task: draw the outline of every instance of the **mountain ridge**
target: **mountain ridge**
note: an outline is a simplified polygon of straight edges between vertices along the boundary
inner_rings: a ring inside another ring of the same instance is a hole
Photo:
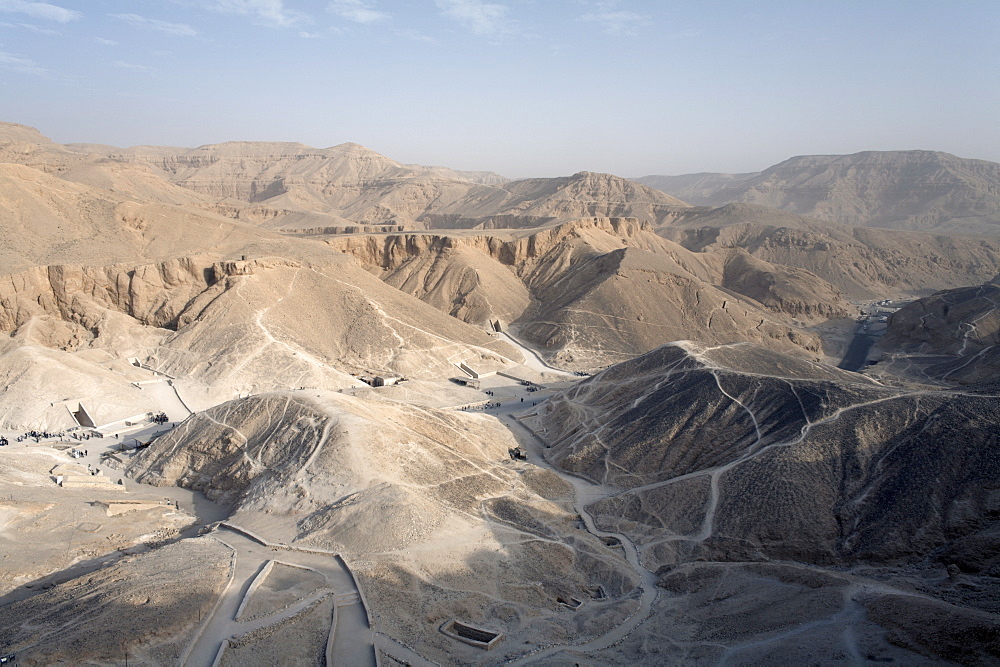
[[[735,202],[759,204],[798,214],[823,218],[844,224],[922,230],[960,230],[979,233],[993,233],[1000,224],[1000,163],[959,157],[940,151],[912,150],[908,151],[865,151],[847,155],[803,155],[790,158],[759,172],[742,174],[692,174],[677,176],[645,176],[634,180],[664,190],[694,204],[717,206]]]

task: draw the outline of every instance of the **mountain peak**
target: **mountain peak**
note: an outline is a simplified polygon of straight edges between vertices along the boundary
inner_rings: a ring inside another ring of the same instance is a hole
[[[0,143],[26,142],[29,143],[51,143],[51,140],[40,133],[40,131],[33,127],[17,123],[0,121]]]

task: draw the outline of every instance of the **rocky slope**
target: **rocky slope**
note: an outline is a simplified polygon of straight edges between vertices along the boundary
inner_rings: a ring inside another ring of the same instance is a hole
[[[321,266],[277,258],[215,262],[200,258],[179,259],[156,265],[96,267],[62,266],[32,269],[9,277],[0,291],[0,327],[12,335],[0,372],[10,377],[24,378],[24,351],[16,351],[20,345],[50,349],[30,354],[33,372],[48,373],[53,381],[34,385],[15,382],[0,402],[0,412],[8,425],[56,428],[58,424],[40,423],[34,411],[23,411],[24,403],[39,403],[39,386],[48,403],[60,403],[67,397],[84,396],[122,418],[144,410],[128,411],[122,392],[131,394],[128,375],[100,365],[132,358],[174,378],[192,407],[206,407],[241,394],[304,386],[338,389],[358,384],[347,372],[401,375],[416,378],[445,378],[455,374],[460,360],[493,369],[521,362],[521,355],[505,344],[373,278],[348,258],[334,254]],[[68,418],[64,411],[55,411],[62,421]]]
[[[624,521],[647,531],[645,556],[651,563],[670,564],[698,557],[782,558],[815,563],[920,560],[939,548],[973,536],[990,524],[990,501],[980,493],[995,464],[991,452],[996,436],[984,425],[996,417],[997,403],[987,387],[975,393],[890,389],[843,371],[794,359],[754,346],[709,347],[684,343],[664,347],[603,372],[544,405],[537,422],[551,448],[549,456],[559,466],[622,490],[593,509],[610,523]],[[947,476],[926,469],[950,466]],[[927,479],[931,487],[913,482]]]
[[[541,348],[556,362],[572,367],[590,367],[626,359],[672,340],[688,337],[714,342],[763,341],[784,349],[818,350],[817,340],[793,327],[790,317],[812,320],[846,316],[850,309],[833,287],[806,271],[775,266],[740,253],[695,254],[652,233],[652,228],[632,219],[586,218],[537,230],[451,234],[414,234],[329,239],[331,246],[356,256],[384,281],[466,321],[483,324],[497,318],[516,324],[524,337]]]
[[[18,654],[19,663],[42,664],[69,661],[107,664],[123,660],[126,651],[132,661],[160,664],[180,662],[187,644],[199,631],[198,617],[210,613],[212,603],[228,584],[232,552],[224,545],[208,537],[185,540],[143,555],[129,557],[85,577],[74,579],[24,600],[0,608],[0,651]]]
[[[56,264],[81,264],[98,265],[161,260],[191,254],[215,253],[229,257],[286,252],[290,254],[309,255],[312,243],[294,242],[281,236],[195,207],[164,203],[146,203],[129,195],[69,181],[31,167],[0,162],[0,273],[9,273],[29,267]]]
[[[680,214],[670,225],[658,228],[658,233],[679,243],[690,250],[711,253],[731,249],[741,249],[758,259],[779,266],[804,269],[828,282],[849,298],[861,300],[927,294],[932,291],[968,285],[970,281],[987,281],[1000,270],[1000,244],[993,238],[865,228],[839,225],[744,204],[734,204],[715,209],[691,209]]]
[[[879,341],[879,346],[889,354],[886,372],[896,372],[922,380],[967,384],[990,380],[1000,374],[1000,280],[995,279],[983,285],[944,291],[913,302],[891,316],[885,336]]]
[[[556,465],[602,485],[589,509],[600,527],[624,533],[637,542],[645,566],[661,574],[660,585],[682,599],[663,599],[660,609],[676,621],[694,606],[688,637],[707,636],[714,625],[703,606],[722,585],[719,576],[731,576],[724,597],[732,622],[741,625],[763,612],[759,605],[787,605],[788,614],[769,612],[757,618],[775,626],[799,627],[803,619],[794,610],[806,589],[829,591],[831,606],[807,612],[817,622],[790,645],[807,652],[808,636],[837,627],[838,637],[851,626],[867,634],[878,629],[850,619],[849,599],[862,606],[888,643],[940,660],[956,650],[980,660],[994,660],[1000,651],[996,633],[998,578],[997,469],[995,421],[999,418],[996,382],[962,392],[891,389],[839,370],[794,359],[749,345],[714,347],[685,343],[664,347],[604,371],[542,405],[528,422],[547,444],[546,457]],[[919,634],[937,630],[933,618],[947,609],[963,632],[940,632],[934,642],[922,641]],[[757,646],[767,655],[780,655],[780,642],[769,640]],[[734,636],[720,643],[740,653],[751,648]],[[633,643],[633,649],[648,658],[649,639]],[[806,588],[776,590],[779,580]],[[727,655],[701,641],[706,655]],[[746,566],[773,561],[799,565]]]
[[[129,470],[143,481],[196,488],[234,507],[233,522],[277,542],[333,549],[354,566],[380,630],[409,646],[420,646],[422,654],[442,662],[465,654],[436,629],[452,617],[505,633],[497,654],[519,654],[543,641],[536,628],[547,627],[545,638],[572,632],[581,637],[605,631],[631,609],[635,575],[619,553],[576,527],[567,486],[550,473],[510,461],[506,449],[516,445],[508,430],[495,420],[481,415],[416,407],[393,402],[311,390],[262,395],[221,405],[193,418],[135,459]],[[564,614],[557,599],[586,601],[575,615]],[[477,650],[466,646],[468,660],[478,657]],[[600,586],[606,599],[595,600]]]
[[[792,157],[757,174],[698,174],[674,177],[647,177],[637,180],[696,204],[716,206],[732,202],[759,204],[797,214],[819,217],[844,224],[876,227],[995,234],[1000,221],[1000,163],[960,158],[946,153],[927,151],[870,151],[848,155],[821,155]]]

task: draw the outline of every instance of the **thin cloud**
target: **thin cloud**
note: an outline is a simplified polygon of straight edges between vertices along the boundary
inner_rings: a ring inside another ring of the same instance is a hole
[[[37,34],[52,36],[59,36],[63,33],[59,31],[30,24],[20,24],[22,28],[28,30]]]
[[[112,40],[99,37],[95,37],[95,40],[99,43],[106,46],[118,46],[119,42]]]
[[[62,34],[61,32],[47,28],[30,24],[22,23],[14,24],[6,22],[0,22],[0,27],[19,29],[25,30],[39,34],[51,36],[58,36]]]
[[[44,2],[36,2],[24,0],[0,0],[0,12],[11,13],[21,13],[37,19],[54,21],[60,23],[67,23],[82,18],[82,13]]]
[[[615,35],[629,35],[634,34],[637,28],[648,25],[650,21],[648,16],[633,11],[621,9],[619,0],[600,0],[592,4],[593,10],[582,15],[579,20],[600,24],[604,33]]]
[[[439,45],[438,41],[432,37],[413,29],[401,29],[393,31],[397,36],[414,41],[434,45]]]
[[[357,23],[368,24],[379,22],[388,19],[392,15],[374,8],[374,3],[370,0],[334,0],[327,5],[327,11],[340,17]]]
[[[122,61],[115,61],[111,64],[116,68],[129,70],[134,71],[146,72],[151,71],[151,68],[143,65],[135,64]]]
[[[186,24],[169,22],[141,16],[134,14],[112,14],[111,16],[126,22],[138,28],[156,31],[179,36],[197,36],[198,32],[193,28]]]
[[[51,71],[41,66],[29,59],[19,55],[6,52],[0,52],[0,68],[6,69],[29,74],[44,76],[49,75]]]
[[[444,16],[457,22],[475,34],[484,35],[492,35],[512,32],[512,26],[508,19],[509,7],[504,4],[484,2],[480,0],[435,0],[436,5]]]
[[[667,35],[667,38],[675,40],[689,39],[701,37],[704,33],[700,30],[685,30]]]
[[[197,6],[219,13],[252,17],[259,24],[271,27],[284,28],[293,27],[313,22],[307,14],[285,7],[283,0],[213,0],[206,4],[198,3]]]

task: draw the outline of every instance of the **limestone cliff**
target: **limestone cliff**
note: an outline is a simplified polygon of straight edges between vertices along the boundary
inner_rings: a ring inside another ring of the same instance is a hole
[[[810,320],[841,316],[848,311],[834,288],[807,271],[779,268],[754,259],[733,260],[724,254],[693,253],[652,233],[651,225],[631,218],[585,218],[540,229],[469,232],[451,234],[429,233],[329,239],[331,245],[358,258],[378,276],[390,284],[468,322],[484,324],[495,318],[517,324],[525,337],[543,348],[554,361],[572,367],[590,367],[623,360],[672,340],[691,338],[714,342],[759,341],[787,349],[818,350],[816,337],[793,328],[787,316]]]

